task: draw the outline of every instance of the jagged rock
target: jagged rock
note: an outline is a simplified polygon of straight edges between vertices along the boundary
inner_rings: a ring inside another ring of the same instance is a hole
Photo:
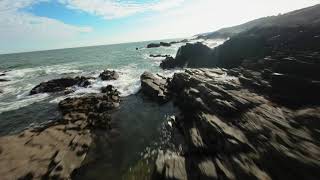
[[[166,79],[161,78],[163,77],[156,76],[151,73],[147,72],[144,72],[141,76],[141,91],[147,96],[161,103],[166,102],[170,99],[169,98],[167,88],[167,84]]]
[[[165,69],[169,69],[175,67],[183,67],[185,66],[190,67],[200,67],[206,64],[203,64],[208,60],[208,56],[211,51],[211,49],[201,43],[190,44],[188,43],[184,46],[180,47],[178,51],[175,59],[171,58],[168,58],[165,60],[163,62],[160,66]]]
[[[91,84],[89,81],[90,78],[88,78],[81,76],[82,77],[70,78],[66,78],[56,79],[41,83],[35,87],[30,91],[30,95],[41,93],[46,93],[57,92],[62,91],[67,89],[65,88],[71,87],[76,85],[82,87],[86,87],[90,85]]]
[[[164,69],[172,69],[176,67],[175,60],[172,56],[169,56],[165,58],[166,59],[162,61],[160,65],[161,68]]]
[[[72,98],[68,98],[64,100],[59,103],[59,106],[63,114],[75,112],[87,113],[92,112],[97,112],[101,113],[110,110],[114,109],[119,107],[120,98],[115,98],[112,96],[118,97],[118,93],[115,94],[105,94],[89,95],[81,97]]]
[[[273,76],[284,79],[277,83],[280,88],[287,88],[287,92],[292,90],[288,84],[295,82],[299,85],[299,81],[288,79],[288,75],[273,74],[268,87],[272,91],[256,91],[256,85],[262,86],[263,79],[261,73],[243,69],[234,69],[230,72],[222,69],[187,69],[182,73],[176,73],[169,85],[171,92],[182,113],[175,121],[186,141],[188,146],[185,152],[179,155],[174,152],[159,153],[157,160],[155,174],[158,179],[309,179],[314,180],[320,177],[320,165],[319,124],[320,114],[319,107],[314,105],[306,108],[307,103],[303,102],[292,110],[289,106],[283,106],[269,96],[278,89],[272,82]],[[311,88],[303,93],[313,93]],[[307,96],[300,96],[301,100],[306,99]],[[291,173],[285,173],[289,168]],[[229,76],[234,73],[238,76]],[[264,82],[268,84],[269,80]]]
[[[103,71],[99,76],[102,80],[117,80],[119,78],[119,74],[115,71],[107,70]]]
[[[26,130],[20,134],[0,137],[0,169],[1,179],[5,180],[18,179],[71,179],[71,175],[75,169],[79,168],[85,159],[93,139],[91,131],[96,129],[105,130],[111,129],[110,122],[111,118],[109,111],[118,107],[120,102],[119,93],[112,87],[108,87],[108,91],[105,93],[65,99],[58,104],[64,118],[59,121],[54,122],[45,127]]]

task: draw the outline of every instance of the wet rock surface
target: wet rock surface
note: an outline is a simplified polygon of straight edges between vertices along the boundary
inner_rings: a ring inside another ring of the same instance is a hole
[[[168,151],[159,154],[156,162],[156,166],[154,175],[155,179],[291,179],[320,179],[320,143],[319,138],[320,102],[317,96],[310,100],[308,93],[315,95],[312,89],[305,89],[301,90],[299,81],[284,78],[283,82],[274,84],[274,76],[279,76],[279,69],[271,68],[265,72],[261,69],[267,66],[260,66],[259,72],[243,68],[235,68],[230,70],[220,69],[187,69],[182,73],[176,73],[169,84],[169,88],[177,105],[183,113],[176,120],[176,125],[183,135],[188,147],[182,153]],[[318,78],[310,74],[316,73],[310,71],[307,75],[294,73],[295,78],[308,78],[311,83],[315,80],[310,77]],[[299,97],[294,98],[291,94],[294,87],[298,89]],[[281,71],[283,76],[292,76],[291,72]],[[288,86],[285,82],[292,84],[291,88],[284,90]],[[275,92],[279,92],[280,96],[274,96]],[[287,97],[288,102],[283,100],[283,97]],[[296,102],[293,108],[292,102]],[[278,60],[273,60],[276,64]],[[263,62],[268,64],[271,62]]]
[[[89,149],[93,142],[93,132],[97,129],[106,131],[110,129],[109,120],[110,122],[110,112],[118,107],[120,102],[119,96],[119,92],[110,86],[103,94],[94,94],[86,96],[65,99],[58,104],[63,116],[61,120],[52,123],[44,127],[40,128],[26,130],[20,134],[8,136],[0,137],[0,169],[1,179],[61,179],[70,179],[73,171],[83,165],[84,160]]]
[[[144,72],[141,76],[141,92],[148,97],[160,103],[163,103],[168,101],[169,100],[169,96],[167,86],[167,82],[166,78],[156,75],[151,74],[153,73],[148,72]]]
[[[102,72],[99,76],[101,79],[105,81],[106,80],[117,80],[119,78],[119,74],[115,71],[111,70],[106,70]]]
[[[75,86],[86,87],[90,85],[91,84],[89,80],[90,78],[85,77],[81,76],[82,77],[68,78],[70,77],[64,78],[56,79],[41,83],[35,87],[30,91],[30,95],[32,95],[40,93],[51,93],[56,92],[63,91],[70,87]]]

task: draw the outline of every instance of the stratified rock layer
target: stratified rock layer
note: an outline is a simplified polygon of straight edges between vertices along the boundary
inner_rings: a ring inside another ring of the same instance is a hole
[[[141,90],[143,94],[156,101],[160,103],[163,103],[168,101],[169,100],[169,96],[167,88],[167,83],[166,78],[165,78],[151,74],[153,73],[148,72],[144,72],[141,76]]]
[[[188,69],[184,72],[175,74],[170,84],[170,89],[174,93],[175,101],[182,111],[182,116],[177,118],[176,122],[188,145],[187,150],[183,153],[169,152],[159,153],[156,163],[155,179],[248,179],[302,179],[315,180],[320,178],[320,109],[319,104],[309,99],[308,91],[301,93],[299,99],[307,99],[293,108],[286,103],[282,104],[278,103],[282,98],[273,97],[274,91],[278,86],[274,87],[273,78],[276,74],[271,74],[271,78],[263,79],[261,73],[240,68],[231,70],[215,69]],[[282,97],[286,95],[281,93]]]
[[[60,102],[59,106],[62,112],[63,116],[61,120],[42,128],[27,130],[17,135],[0,137],[0,172],[2,180],[21,179],[71,179],[71,175],[73,171],[81,166],[93,141],[93,133],[95,129],[107,130],[110,129],[110,111],[118,107],[120,101],[119,96],[119,92],[112,87],[108,87],[103,94],[94,94],[86,96],[66,99]]]

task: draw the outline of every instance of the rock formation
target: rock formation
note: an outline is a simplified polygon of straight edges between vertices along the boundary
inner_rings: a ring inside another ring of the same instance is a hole
[[[184,66],[191,67],[199,67],[203,66],[202,62],[206,62],[206,60],[211,50],[210,48],[200,43],[190,44],[188,43],[184,46],[180,47],[175,58],[169,57],[168,57],[159,65],[164,69],[170,69],[176,67],[186,67]]]
[[[184,153],[170,152],[159,153],[156,163],[155,179],[318,179],[320,175],[320,150],[319,139],[320,101],[315,102],[306,100],[294,108],[278,103],[267,94],[275,87],[268,80],[264,80],[257,72],[240,69],[227,70],[219,69],[188,69],[184,72],[175,74],[170,84],[170,89],[174,95],[175,101],[182,111],[182,115],[176,119],[177,126],[181,131],[188,145],[187,149]],[[314,105],[308,107],[308,102]],[[246,78],[245,82],[240,78]],[[290,169],[290,174],[286,171]]]
[[[157,58],[158,57],[164,57],[165,58],[171,56],[169,55],[163,55],[159,54],[155,55],[154,54],[150,54],[149,57]]]
[[[153,48],[162,47],[160,46],[168,47],[172,45],[169,43],[163,42],[159,42],[161,43],[151,43],[147,45],[147,48]]]
[[[161,76],[156,76],[148,72],[144,72],[141,76],[141,92],[150,98],[160,103],[163,103],[168,101],[169,100],[169,96],[167,88],[167,83],[166,78],[160,77]]]
[[[111,70],[106,70],[102,72],[99,76],[101,79],[105,81],[106,80],[117,80],[119,78],[119,74],[115,71]]]
[[[32,95],[40,93],[49,93],[63,91],[70,87],[75,86],[86,87],[90,85],[91,84],[89,80],[90,78],[85,77],[81,76],[81,77],[70,78],[68,77],[66,78],[56,79],[41,83],[35,87],[30,91],[30,95]]]
[[[93,133],[95,129],[107,130],[111,129],[109,124],[110,118],[109,112],[119,106],[119,92],[111,87],[102,94],[95,94],[81,97],[65,99],[58,104],[63,115],[62,119],[44,127],[36,129],[27,130],[17,135],[0,137],[0,169],[1,179],[5,180],[18,179],[70,179],[73,171],[81,166],[92,143],[93,139]]]

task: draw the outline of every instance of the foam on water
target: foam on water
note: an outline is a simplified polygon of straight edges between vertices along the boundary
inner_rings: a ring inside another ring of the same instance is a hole
[[[18,109],[32,104],[36,102],[38,102],[44,100],[49,97],[49,95],[45,93],[43,94],[41,94],[30,96],[27,98],[21,99],[14,102],[15,103],[9,102],[0,102],[0,114],[7,111],[17,110]]]

